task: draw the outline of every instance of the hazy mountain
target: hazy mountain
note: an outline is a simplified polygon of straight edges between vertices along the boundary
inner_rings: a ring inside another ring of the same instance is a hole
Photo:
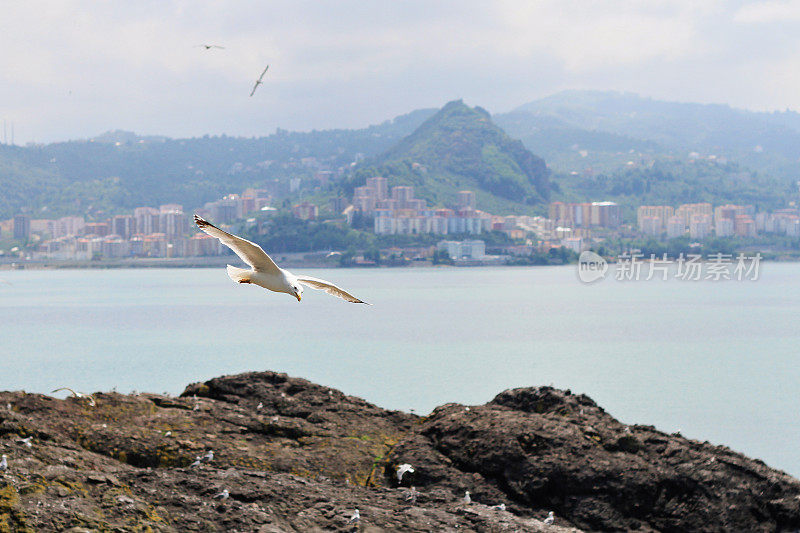
[[[414,184],[418,196],[434,204],[451,204],[458,189],[470,189],[476,191],[479,208],[490,210],[501,204],[539,204],[549,197],[550,186],[548,178],[549,173],[543,160],[527,150],[521,142],[513,139],[493,123],[489,113],[479,107],[471,108],[458,100],[447,104],[412,133],[373,161],[369,162],[356,175],[361,180],[371,174],[378,173],[389,178],[392,184]]]
[[[591,91],[565,91],[520,106],[510,113],[496,117],[497,121],[523,140],[529,148],[536,149],[550,139],[549,133],[560,132],[566,143],[573,140],[584,149],[610,152],[616,149],[672,154],[684,158],[692,151],[705,155],[723,156],[755,169],[773,172],[779,177],[797,173],[797,162],[800,157],[800,114],[791,111],[770,113],[741,110],[725,105],[670,102],[651,99],[628,93]]]
[[[510,135],[521,140],[527,148],[545,159],[550,167],[558,171],[581,170],[588,166],[601,170],[612,170],[624,165],[632,157],[630,153],[665,154],[671,152],[654,141],[645,140],[603,131],[584,129],[570,124],[559,118],[549,115],[541,115],[520,111],[514,111],[493,116],[494,121]]]
[[[437,110],[429,109],[415,111],[364,129],[291,132],[280,130],[269,136],[257,138],[242,138],[219,136],[184,139],[172,139],[156,136],[141,136],[131,132],[119,131],[107,132],[92,139],[23,147],[0,145],[0,219],[9,217],[23,210],[36,214],[46,207],[48,214],[84,213],[87,209],[109,211],[130,209],[135,206],[177,202],[192,208],[225,194],[276,180],[285,180],[292,176],[312,177],[314,168],[298,164],[304,158],[314,158],[327,167],[347,166],[360,154],[368,157],[380,154],[413,131]]]

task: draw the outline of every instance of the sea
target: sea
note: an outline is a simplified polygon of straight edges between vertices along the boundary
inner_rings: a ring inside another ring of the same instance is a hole
[[[800,477],[800,263],[761,263],[757,279],[684,281],[679,279],[616,280],[614,275],[590,284],[580,282],[575,265],[551,267],[419,268],[306,270],[308,274],[333,281],[373,305],[354,305],[309,288],[300,303],[290,296],[230,282],[223,268],[173,269],[22,270],[0,271],[0,389],[45,393],[64,385],[83,392],[118,390],[179,394],[187,384],[226,374],[266,370],[285,372],[362,397],[379,406],[424,414],[443,403],[481,404],[508,388],[548,385],[586,394],[625,424],[651,424],[660,430],[730,447]]]

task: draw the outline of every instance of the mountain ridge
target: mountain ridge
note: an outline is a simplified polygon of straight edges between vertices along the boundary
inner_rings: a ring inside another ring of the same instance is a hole
[[[419,195],[433,203],[448,203],[457,189],[470,189],[477,193],[479,207],[488,209],[488,195],[500,197],[501,204],[534,205],[544,203],[550,195],[549,171],[544,161],[526,149],[521,141],[513,139],[493,122],[490,113],[481,107],[469,107],[460,99],[448,103],[413,132],[373,160],[364,165],[368,169],[357,178],[361,181],[371,170],[385,173],[395,184],[413,185],[418,189]]]

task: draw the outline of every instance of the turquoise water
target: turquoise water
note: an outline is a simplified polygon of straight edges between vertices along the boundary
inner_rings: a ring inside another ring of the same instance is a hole
[[[223,269],[13,271],[0,273],[12,285],[0,284],[0,389],[46,392],[64,385],[86,392],[111,389],[179,393],[187,383],[229,373],[267,369],[286,372],[357,395],[384,407],[425,412],[444,402],[483,403],[505,388],[549,384],[587,394],[623,422],[653,424],[659,429],[726,445],[800,476],[800,410],[798,404],[800,329],[800,264],[764,264],[758,281],[690,282],[670,281],[579,283],[574,267],[344,270],[310,270],[306,273],[335,281],[374,306],[351,305],[310,288],[300,303],[288,296],[230,283]]]

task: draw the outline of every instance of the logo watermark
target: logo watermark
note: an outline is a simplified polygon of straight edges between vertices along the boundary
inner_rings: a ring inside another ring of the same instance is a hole
[[[578,276],[581,281],[585,283],[590,283],[604,278],[608,270],[608,263],[602,256],[590,251],[584,251],[579,255],[578,266]]]
[[[724,281],[728,280],[747,281],[756,281],[760,276],[759,267],[762,258],[760,252],[750,256],[741,253],[737,255],[719,253],[711,254],[704,258],[699,254],[681,254],[676,258],[668,258],[667,253],[659,257],[652,253],[648,258],[636,251],[620,254],[615,264],[614,277],[617,281],[648,281],[654,279],[667,280],[671,278],[683,281]],[[578,264],[578,278],[585,283],[591,283],[601,279],[605,279],[609,266],[605,259],[593,252],[585,251],[580,254]]]

